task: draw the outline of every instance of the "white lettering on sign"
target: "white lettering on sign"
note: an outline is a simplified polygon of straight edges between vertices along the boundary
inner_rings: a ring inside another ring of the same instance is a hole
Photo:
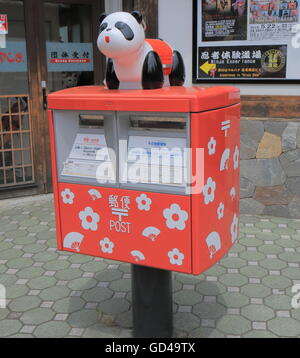
[[[112,215],[114,215],[118,216],[118,220],[110,220],[110,230],[113,231],[125,233],[130,233],[130,227],[131,223],[127,222],[123,222],[123,217],[128,217],[130,208],[130,197],[128,196],[123,196],[119,198],[119,196],[117,195],[111,194],[109,197],[109,207],[110,207],[112,211]]]

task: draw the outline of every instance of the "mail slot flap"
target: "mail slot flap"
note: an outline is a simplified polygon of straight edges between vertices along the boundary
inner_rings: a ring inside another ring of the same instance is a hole
[[[94,114],[79,114],[79,127],[82,128],[104,128],[104,121],[105,117],[104,115]]]
[[[136,130],[151,131],[155,130],[162,131],[178,131],[182,132],[186,130],[186,117],[170,117],[148,116],[130,116],[129,123],[130,129]]]

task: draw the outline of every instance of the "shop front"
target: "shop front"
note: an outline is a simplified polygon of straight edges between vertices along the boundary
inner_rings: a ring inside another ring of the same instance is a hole
[[[104,11],[104,1],[98,0],[67,0],[59,1],[49,0],[45,1],[27,0],[0,0],[0,199],[4,198],[52,192],[49,135],[47,120],[47,94],[62,89],[76,86],[100,84],[103,78],[104,59],[98,52],[95,46],[98,33],[98,15]]]

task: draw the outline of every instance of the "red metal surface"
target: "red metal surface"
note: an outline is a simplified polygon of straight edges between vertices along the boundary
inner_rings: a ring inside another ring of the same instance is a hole
[[[75,87],[63,90],[53,93],[48,96],[48,105],[50,109],[71,110],[93,110],[130,111],[146,111],[169,112],[201,112],[224,107],[239,103],[240,97],[238,89],[233,87],[214,87],[210,88],[196,87],[165,87],[161,89],[149,90],[108,90],[103,87],[97,86],[84,86],[82,87]]]
[[[236,105],[225,109],[212,111],[206,113],[192,114],[191,119],[191,143],[193,148],[204,148],[205,152],[204,161],[205,170],[204,177],[204,187],[202,193],[198,194],[192,195],[192,251],[193,273],[198,274],[204,271],[222,258],[227,252],[237,239],[239,211],[239,177],[240,173],[239,164],[240,140],[240,105]],[[223,128],[230,126],[226,131]]]
[[[190,196],[183,196],[142,192],[138,191],[109,188],[63,183],[59,183],[59,198],[60,218],[62,230],[61,243],[64,250],[121,261],[176,271],[191,273],[191,253]],[[178,212],[181,220],[179,229],[172,226],[172,204],[177,204],[181,211],[174,210],[173,219],[177,220]],[[92,189],[97,190],[99,194],[90,194]],[[171,206],[171,211],[167,211]]]

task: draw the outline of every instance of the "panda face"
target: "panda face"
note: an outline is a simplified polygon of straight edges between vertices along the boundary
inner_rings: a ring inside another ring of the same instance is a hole
[[[144,42],[145,38],[144,30],[142,24],[138,23],[135,17],[129,13],[123,12],[116,12],[104,18],[100,25],[100,32],[97,41],[98,49],[106,56],[113,59],[138,51]]]

